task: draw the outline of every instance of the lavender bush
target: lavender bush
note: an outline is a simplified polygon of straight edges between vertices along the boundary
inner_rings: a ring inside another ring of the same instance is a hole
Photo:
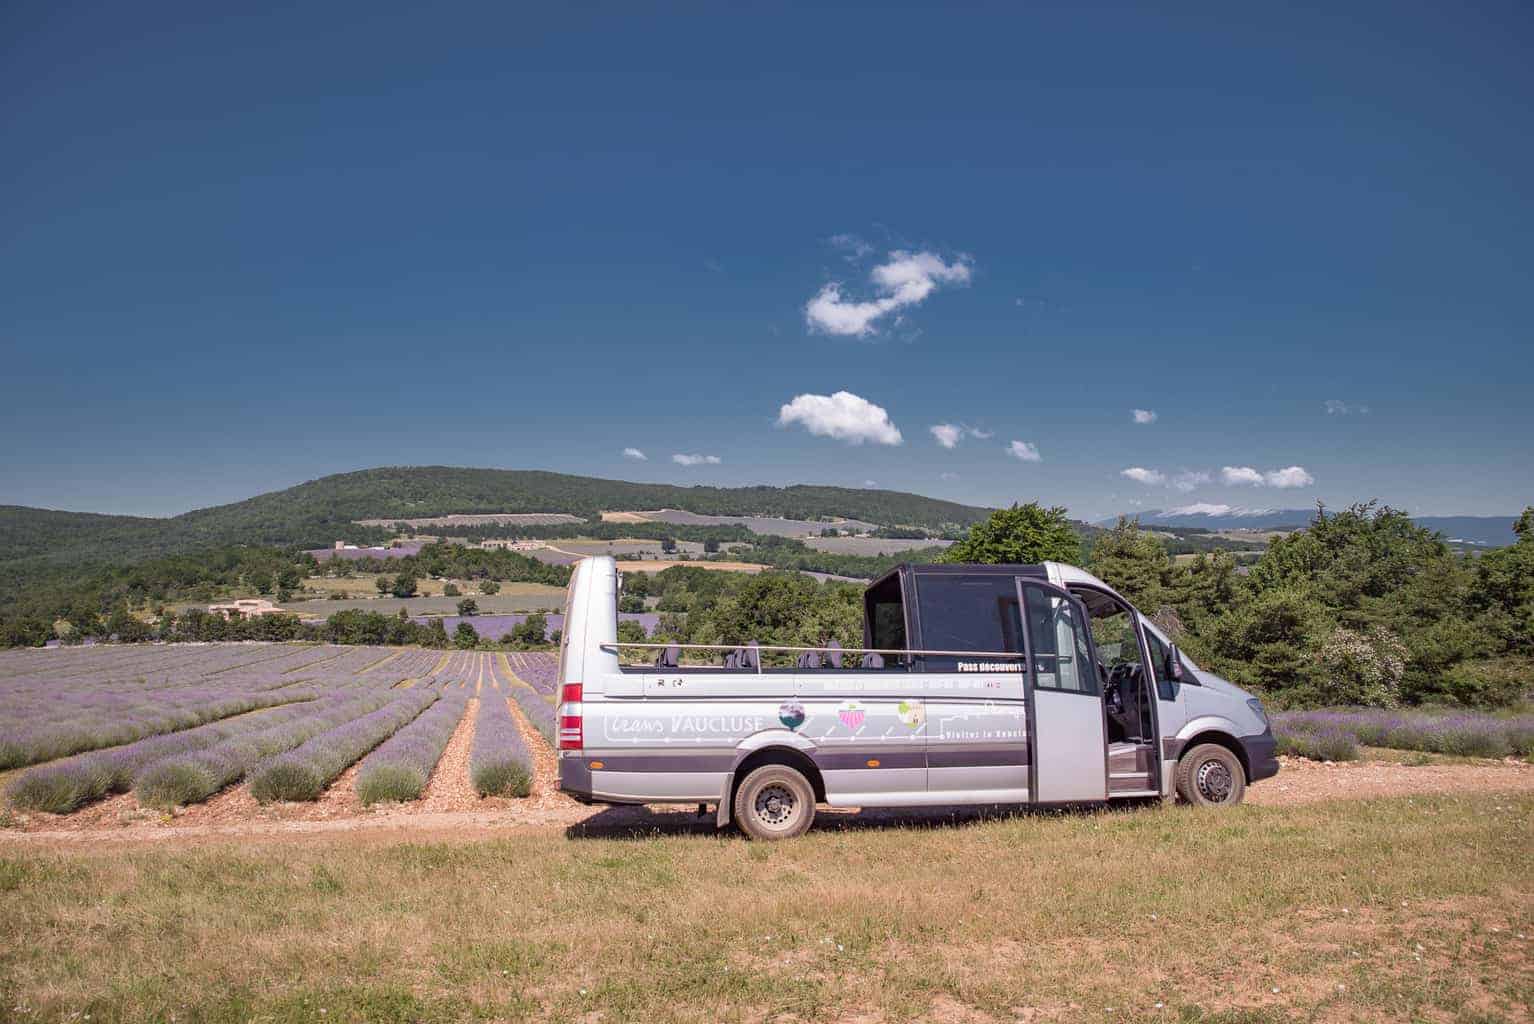
[[[557,716],[554,708],[541,694],[521,686],[511,686],[509,691],[524,714],[539,733],[552,746],[557,746]]]
[[[532,778],[532,760],[519,728],[505,699],[497,695],[486,695],[481,699],[475,723],[475,735],[470,761],[471,780],[479,795],[508,795],[523,797],[530,793]]]
[[[463,716],[467,703],[467,695],[460,692],[442,698],[372,752],[362,763],[356,782],[356,791],[364,806],[381,801],[408,801],[420,798],[430,776]]]
[[[1337,750],[1343,736],[1353,744],[1438,753],[1485,757],[1528,756],[1534,753],[1534,715],[1503,716],[1472,712],[1446,713],[1369,710],[1332,710],[1274,713],[1271,720],[1282,751],[1308,757],[1316,756],[1306,750]],[[1334,761],[1345,758],[1324,754]],[[1328,737],[1323,744],[1317,737]]]
[[[313,800],[318,798],[333,779],[348,767],[414,719],[441,696],[437,691],[430,688],[395,691],[398,696],[384,707],[313,737],[294,749],[271,757],[254,768],[251,773],[251,793],[263,803],[279,800]]]

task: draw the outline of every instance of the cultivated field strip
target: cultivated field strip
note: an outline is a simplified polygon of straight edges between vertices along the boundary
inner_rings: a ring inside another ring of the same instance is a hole
[[[357,795],[364,807],[380,801],[413,801],[421,796],[431,775],[464,715],[469,699],[468,691],[461,689],[448,692],[369,754],[362,762],[355,783]]]
[[[505,655],[508,664],[516,677],[541,694],[554,695],[556,691],[557,679],[557,661],[553,654],[534,652],[510,652]]]
[[[480,698],[470,762],[471,782],[481,796],[510,796],[525,797],[530,793],[533,777],[533,759],[506,699],[498,693],[490,692]]]
[[[2,752],[17,766],[32,765],[12,778],[6,796],[17,810],[68,814],[114,794],[133,793],[139,806],[166,811],[202,802],[243,781],[258,802],[316,799],[354,764],[356,793],[363,804],[420,799],[461,722],[476,738],[455,769],[481,794],[526,795],[534,765],[508,695],[528,701],[529,718],[552,739],[552,708],[507,670],[501,655],[470,651],[393,650],[378,648],[227,644],[188,649],[117,648],[46,653],[65,674],[49,677],[31,660],[0,678],[0,695],[15,699],[16,715],[7,703]],[[523,662],[536,679],[554,663]],[[475,722],[463,718],[477,696]]]
[[[557,746],[557,717],[554,707],[541,692],[530,687],[520,672],[513,672],[506,681],[506,688],[527,719],[551,747]],[[544,655],[548,662],[546,681],[549,688],[547,692],[553,695],[552,680],[555,667],[552,657]],[[505,671],[503,667],[497,666],[497,671]]]

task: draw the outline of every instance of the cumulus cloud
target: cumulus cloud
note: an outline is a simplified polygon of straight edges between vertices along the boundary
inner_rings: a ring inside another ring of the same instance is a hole
[[[847,391],[839,391],[831,395],[800,394],[781,407],[777,423],[781,426],[800,424],[813,435],[830,437],[854,445],[860,445],[866,442],[887,445],[899,445],[904,441],[901,433],[891,421],[885,409]]]
[[[1324,402],[1324,408],[1327,415],[1348,415],[1352,414],[1367,415],[1370,411],[1369,406],[1361,404],[1352,404],[1336,399],[1329,399]]]
[[[713,455],[676,453],[671,456],[672,462],[684,466],[715,465],[719,464],[723,461],[719,456]]]
[[[942,448],[951,449],[956,447],[963,438],[988,439],[994,436],[992,432],[987,432],[980,429],[960,424],[945,423],[931,426],[929,430]]]
[[[1228,485],[1265,486],[1282,489],[1307,486],[1314,483],[1314,477],[1301,466],[1295,465],[1289,467],[1262,472],[1252,467],[1246,466],[1235,467],[1226,466],[1221,469],[1221,480]]]
[[[1042,457],[1036,445],[1031,442],[1012,440],[1006,449],[1009,455],[1025,462],[1042,462]]]
[[[1164,483],[1166,478],[1162,472],[1142,467],[1136,466],[1121,470],[1120,475],[1133,481],[1149,486],[1158,486]]]
[[[959,474],[952,472],[944,472],[940,474],[939,479],[945,481],[953,481],[959,479]]]
[[[1158,418],[1158,414],[1153,410],[1137,409],[1132,409],[1132,419],[1135,424],[1150,424],[1156,422]]]
[[[839,282],[828,282],[804,307],[806,322],[811,330],[833,335],[865,337],[876,333],[876,322],[898,311],[920,304],[941,285],[968,283],[971,277],[971,260],[962,254],[949,263],[930,251],[910,252],[896,249],[890,253],[887,261],[874,267],[870,275],[877,293],[876,298],[860,301],[846,297]]]
[[[647,461],[647,455],[642,451],[633,447],[626,447],[622,453],[624,458],[636,461]]]

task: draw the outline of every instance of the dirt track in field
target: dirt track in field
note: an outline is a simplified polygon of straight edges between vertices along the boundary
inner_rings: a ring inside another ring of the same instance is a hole
[[[535,779],[532,795],[525,799],[479,798],[467,779],[473,731],[473,711],[466,712],[421,800],[409,805],[381,805],[365,810],[356,799],[353,784],[355,768],[342,775],[319,802],[259,805],[243,784],[171,817],[140,809],[131,794],[117,796],[64,817],[39,813],[18,816],[19,828],[0,831],[0,846],[7,842],[76,844],[90,842],[291,838],[345,835],[396,840],[403,837],[436,840],[490,838],[531,830],[564,829],[573,836],[620,837],[713,831],[713,814],[699,819],[692,809],[674,807],[587,807],[557,791],[555,754],[510,701],[510,706],[534,755]],[[1284,757],[1280,774],[1249,789],[1248,802],[1263,806],[1290,806],[1324,801],[1441,793],[1534,791],[1534,765],[1514,760],[1418,765],[1370,761],[1330,765]],[[961,822],[993,817],[1007,809],[972,808],[955,811],[820,811],[816,827],[875,828]],[[502,693],[487,690],[482,699],[506,699]]]

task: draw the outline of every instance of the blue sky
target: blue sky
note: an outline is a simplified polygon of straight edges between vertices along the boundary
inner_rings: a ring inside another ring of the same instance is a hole
[[[706,6],[547,11],[524,5],[10,3],[0,10],[0,174],[0,502],[165,515],[372,464],[441,464],[536,468],[668,483],[873,483],[986,505],[1039,498],[1085,517],[1194,503],[1295,507],[1376,497],[1417,513],[1513,513],[1534,499],[1533,317],[1533,18],[1525,5],[1347,4],[1316,12],[1209,5],[773,8],[745,14]]]

